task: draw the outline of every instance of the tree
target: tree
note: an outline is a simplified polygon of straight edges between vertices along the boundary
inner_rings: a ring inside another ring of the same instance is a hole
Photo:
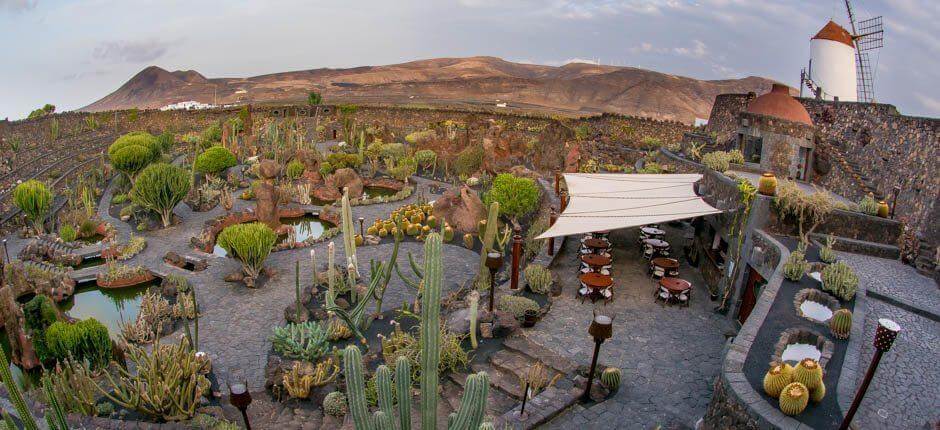
[[[251,280],[246,280],[246,284],[251,286],[262,270],[264,262],[276,242],[276,234],[271,228],[261,222],[252,222],[254,223],[237,224],[227,227],[218,235],[216,243],[230,254],[241,261],[245,275]]]
[[[216,175],[224,170],[237,164],[237,158],[231,151],[221,146],[214,146],[209,148],[196,158],[194,167],[198,171],[205,174]]]
[[[14,189],[13,196],[15,205],[26,214],[28,220],[32,222],[38,235],[43,233],[43,225],[45,218],[51,207],[53,196],[52,192],[48,189],[44,183],[36,180],[29,180],[20,184]]]
[[[315,91],[309,91],[307,99],[307,103],[312,106],[320,105],[322,102],[322,98],[321,94]]]
[[[491,189],[486,193],[484,201],[488,205],[494,201],[499,203],[500,214],[515,219],[532,212],[537,208],[540,196],[540,191],[538,187],[532,179],[521,177],[517,177],[511,174],[505,173],[501,173],[495,178]]]
[[[168,227],[172,218],[172,210],[187,194],[191,186],[189,174],[184,169],[164,163],[159,163],[148,166],[141,172],[131,191],[131,197],[134,202],[144,207],[159,213],[164,227]]]

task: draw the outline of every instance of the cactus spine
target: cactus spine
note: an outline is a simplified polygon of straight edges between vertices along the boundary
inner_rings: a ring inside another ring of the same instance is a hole
[[[480,425],[479,430],[495,430],[495,428],[493,424],[489,422],[487,422]]]
[[[792,367],[786,363],[780,363],[772,366],[765,375],[763,381],[763,386],[766,393],[773,398],[778,398],[783,388],[792,382]]]
[[[480,239],[482,246],[479,267],[480,272],[486,270],[485,265],[486,255],[493,247],[495,239],[499,212],[499,203],[494,201],[490,205],[488,212],[488,217],[485,223],[485,229],[481,233]]]
[[[797,382],[793,382],[785,386],[780,395],[779,402],[779,406],[782,412],[787,415],[796,415],[804,411],[809,401],[809,391],[804,384]]]
[[[607,367],[602,373],[600,379],[603,384],[612,392],[618,391],[621,383],[622,377],[622,373],[621,369],[612,367]]]
[[[374,425],[375,430],[395,430],[395,427],[390,416],[384,412],[380,410],[375,412],[373,417]]]
[[[476,333],[477,329],[478,311],[478,307],[480,296],[479,291],[474,290],[469,293],[469,312],[470,328],[469,330],[472,349],[476,349],[478,345]]]
[[[349,409],[357,430],[372,430],[372,424],[369,413],[365,396],[365,386],[363,374],[363,369],[361,353],[356,345],[348,345],[343,352],[345,375],[346,373],[347,394]]]
[[[7,388],[11,400],[23,424],[24,430],[38,430],[38,427],[23,398],[19,388],[13,378],[9,369],[10,363],[4,351],[0,348],[0,375],[3,383]]]
[[[850,310],[842,308],[836,311],[830,319],[830,328],[833,335],[839,339],[847,339],[850,334],[852,323],[852,314]]]
[[[396,361],[395,366],[395,381],[398,394],[398,405],[400,430],[411,430],[411,362],[406,356],[399,356]]]
[[[823,380],[823,372],[821,366],[814,360],[810,358],[805,358],[795,367],[792,373],[793,381],[803,384],[807,389],[812,390],[822,384]]]
[[[489,386],[488,377],[485,372],[480,372],[476,374],[468,376],[459,409],[452,423],[447,427],[452,430],[469,430],[478,429],[483,418]]]

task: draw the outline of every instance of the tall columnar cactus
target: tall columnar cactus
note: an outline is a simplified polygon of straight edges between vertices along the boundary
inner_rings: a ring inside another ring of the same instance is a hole
[[[363,332],[372,320],[365,318],[365,310],[371,300],[376,298],[378,307],[391,276],[391,271],[396,264],[400,242],[396,240],[393,249],[390,261],[382,263],[371,262],[371,270],[370,281],[366,291],[352,309],[343,309],[337,306],[335,302],[337,295],[332,283],[332,274],[330,275],[331,283],[325,298],[326,305],[324,309],[337,315],[352,330],[355,335],[366,344],[366,340]],[[328,247],[331,251],[330,258],[332,263],[332,247]],[[354,289],[355,285],[351,284],[349,288]]]
[[[498,221],[499,210],[500,204],[495,201],[490,204],[488,211],[488,217],[485,224],[485,228],[481,233],[480,239],[482,246],[479,267],[479,271],[486,270],[485,265],[486,255],[493,247],[495,239]]]
[[[310,252],[311,265],[313,273],[312,280],[313,286],[316,287],[319,285],[318,267],[315,249],[311,249]]]
[[[331,241],[328,245],[328,259],[327,278],[328,286],[327,297],[335,297],[336,293],[335,278],[335,247],[334,242]]]
[[[342,208],[341,212],[342,228],[342,232],[344,243],[344,249],[347,261],[347,266],[352,267],[354,275],[358,279],[359,275],[358,268],[358,263],[356,257],[355,234],[351,208],[349,201],[349,193],[347,188],[342,198]]]
[[[10,398],[23,424],[23,428],[27,430],[39,430],[37,425],[10,371],[10,363],[4,351],[0,347],[0,377],[4,386],[6,387]]]
[[[380,411],[388,418],[389,424],[391,424],[391,418],[394,417],[393,411],[394,405],[394,398],[392,388],[392,377],[391,372],[387,365],[382,364],[378,367],[375,374],[378,403]],[[376,425],[378,428],[378,416],[376,416]]]
[[[830,320],[830,328],[833,335],[839,339],[846,339],[849,337],[852,325],[852,313],[850,310],[843,308],[834,312]]]
[[[69,428],[66,419],[66,413],[60,402],[48,376],[42,377],[42,385],[43,391],[49,403],[49,408],[46,412],[44,417],[48,427],[51,430],[68,430]]]
[[[472,349],[476,349],[478,345],[477,338],[478,307],[479,303],[480,295],[478,291],[474,290],[468,294],[469,306],[469,316],[470,326],[469,330]]]
[[[438,233],[430,233],[425,243],[424,287],[422,297],[422,309],[420,333],[421,355],[420,359],[421,371],[421,409],[422,429],[437,429],[438,375],[440,356],[440,300],[443,281],[443,265],[441,257],[442,240]],[[347,396],[349,400],[350,412],[357,430],[381,430],[394,428],[390,416],[391,394],[391,380],[386,366],[382,366],[377,370],[376,381],[380,409],[370,418],[366,402],[361,352],[356,346],[350,345],[343,352],[347,383]],[[485,371],[468,377],[460,408],[449,420],[448,430],[475,430],[480,428],[485,411],[489,382]],[[395,382],[398,395],[399,426],[401,430],[410,430],[410,416],[411,370],[406,357],[402,356],[396,362]]]
[[[301,292],[299,274],[300,269],[299,266],[299,261],[295,261],[295,321],[300,323],[301,319],[301,307],[302,309]]]

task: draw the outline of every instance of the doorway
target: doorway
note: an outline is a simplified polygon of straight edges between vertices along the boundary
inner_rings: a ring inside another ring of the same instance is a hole
[[[761,290],[767,282],[754,268],[748,265],[747,271],[747,275],[738,315],[738,322],[743,325],[749,316],[755,306]]]

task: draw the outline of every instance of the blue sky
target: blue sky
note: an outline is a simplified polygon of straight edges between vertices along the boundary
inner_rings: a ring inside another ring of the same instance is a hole
[[[17,119],[48,101],[63,110],[79,108],[111,92],[148,64],[170,69],[194,69],[209,77],[234,77],[312,68],[388,64],[424,58],[455,56],[490,55],[516,61],[555,65],[581,60],[639,67],[703,79],[762,76],[797,86],[800,68],[808,62],[809,38],[831,18],[847,24],[842,0],[422,0],[271,0],[267,1],[103,0],[70,1],[36,0],[0,0],[0,118]],[[940,2],[936,0],[858,0],[853,3],[859,16],[885,15],[885,48],[872,60],[877,62],[876,96],[879,101],[897,105],[904,114],[940,117]]]

